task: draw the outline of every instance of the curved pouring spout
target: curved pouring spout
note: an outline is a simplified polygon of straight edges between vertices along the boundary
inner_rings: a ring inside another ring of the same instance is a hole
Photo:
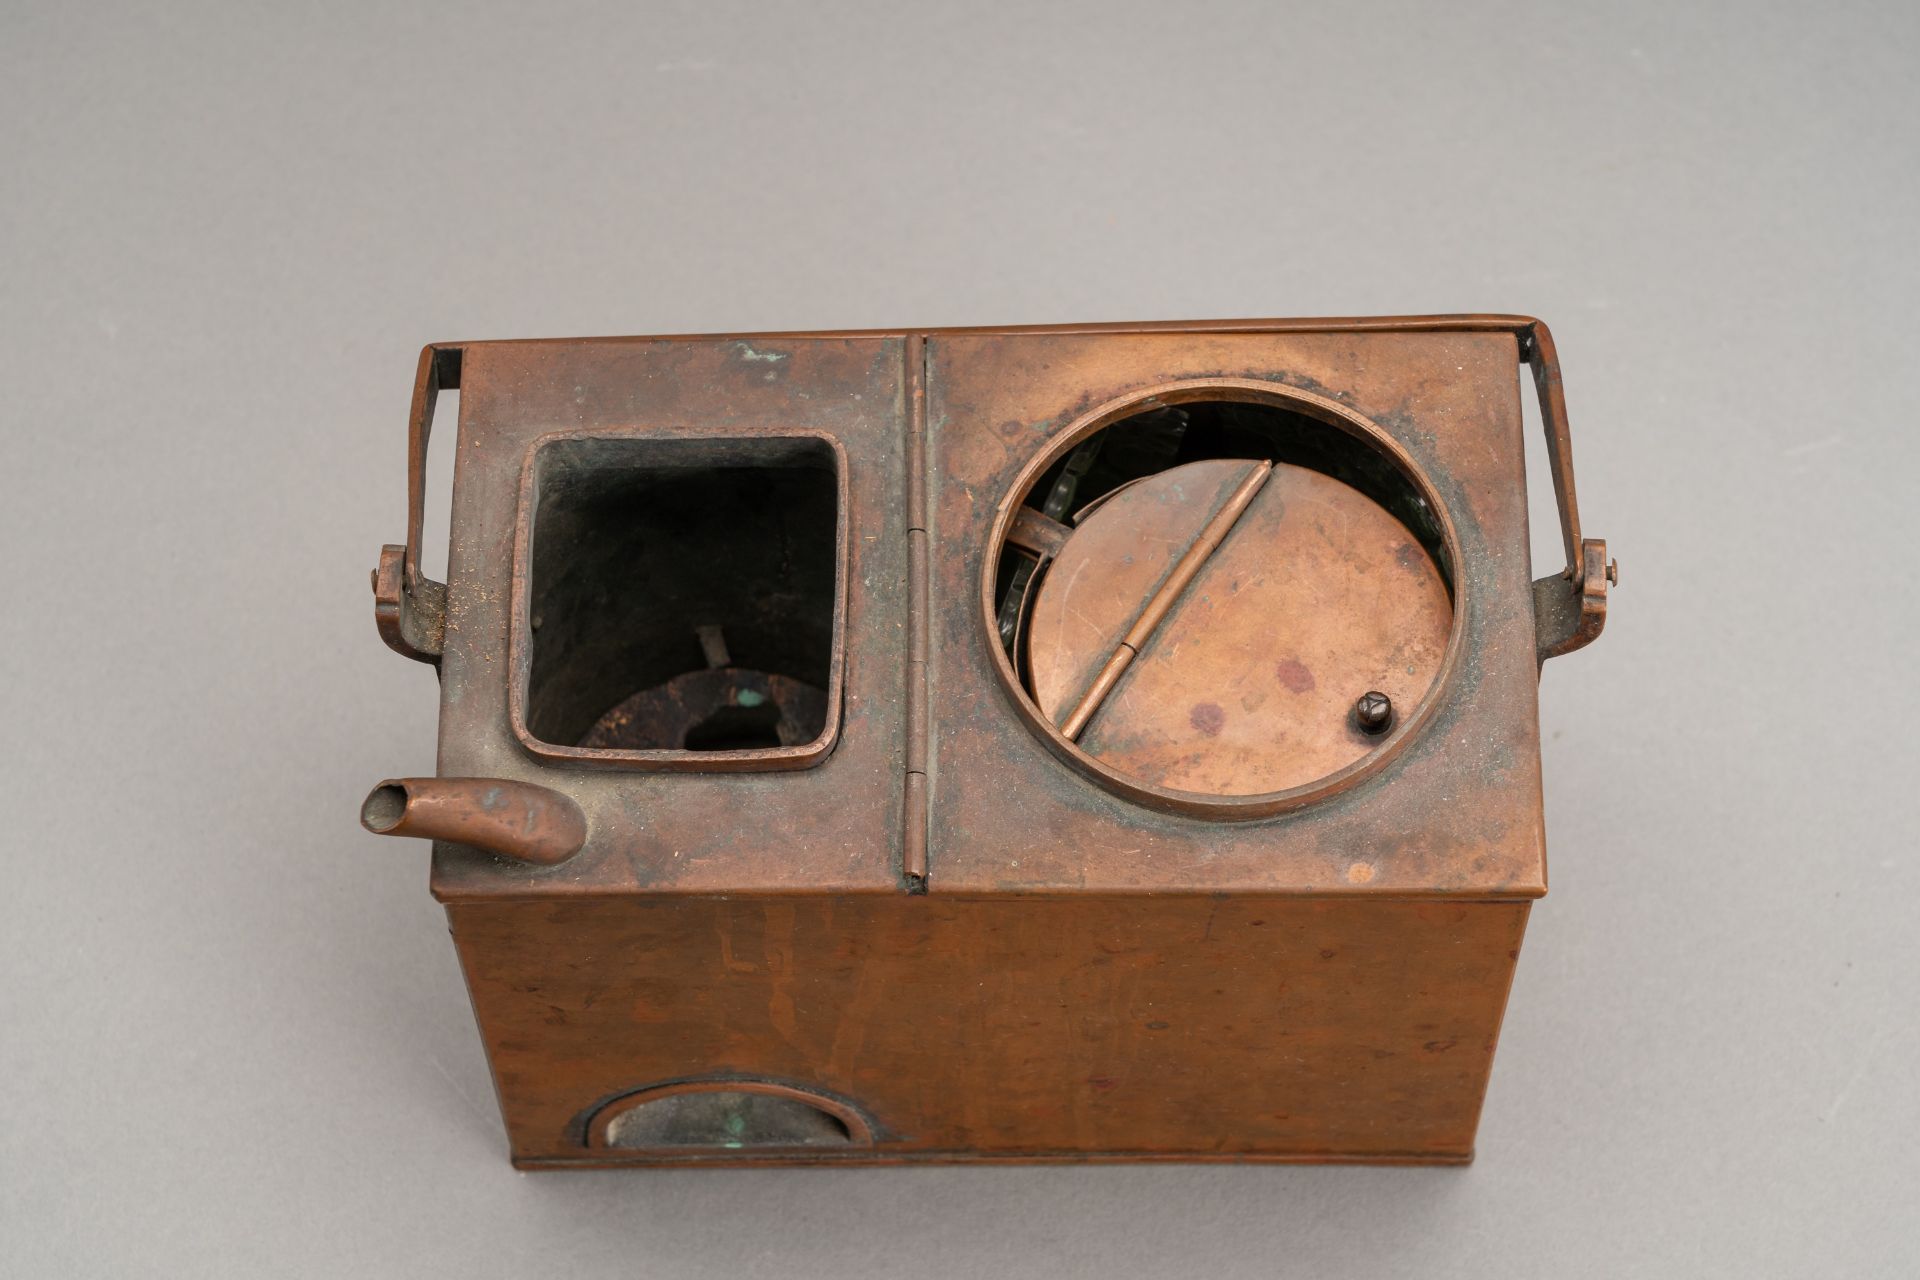
[[[564,861],[580,850],[586,839],[586,820],[578,805],[567,796],[538,785],[499,779],[475,778],[406,778],[385,780],[370,792],[361,809],[361,825],[375,834],[444,840],[475,847],[532,864],[553,865]]]

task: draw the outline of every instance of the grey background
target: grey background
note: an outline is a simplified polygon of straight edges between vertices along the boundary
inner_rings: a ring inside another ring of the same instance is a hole
[[[794,9],[556,4],[520,11],[383,4],[112,7],[12,3],[0,18],[0,183],[6,220],[0,308],[0,534],[5,550],[0,737],[0,1272],[21,1275],[1329,1275],[1914,1274],[1920,1263],[1914,844],[1917,386],[1910,372],[1920,199],[1914,6],[1128,5]],[[1530,311],[1551,320],[1565,361],[1585,514],[1624,567],[1607,635],[1544,675],[1553,893],[1535,912],[1472,1169],[1108,1168],[516,1175],[508,1166],[484,1062],[419,848],[361,834],[355,806],[377,778],[432,769],[435,685],[375,639],[366,572],[403,527],[403,426],[415,352],[425,340],[646,332],[1461,310]]]

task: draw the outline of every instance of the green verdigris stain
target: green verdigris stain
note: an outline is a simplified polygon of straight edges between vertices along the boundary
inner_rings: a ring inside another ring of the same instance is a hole
[[[735,696],[737,705],[750,708],[759,706],[766,701],[766,696],[752,689],[740,689]]]

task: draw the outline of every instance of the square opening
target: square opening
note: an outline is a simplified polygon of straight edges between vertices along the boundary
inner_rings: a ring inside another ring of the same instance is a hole
[[[528,572],[515,639],[528,647],[515,688],[514,729],[535,754],[682,769],[803,767],[825,756],[837,730],[844,528],[843,468],[838,448],[822,435],[745,438],[561,438],[537,446],[523,499],[533,515],[522,561]]]

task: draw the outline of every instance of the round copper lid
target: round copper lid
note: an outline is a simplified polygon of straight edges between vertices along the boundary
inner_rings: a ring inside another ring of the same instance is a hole
[[[1121,775],[1153,787],[1220,796],[1260,795],[1303,786],[1341,770],[1377,748],[1394,722],[1417,708],[1441,670],[1452,622],[1451,594],[1431,555],[1395,516],[1351,486],[1315,470],[1257,460],[1224,459],[1190,463],[1136,480],[1085,509],[1038,585],[1024,632],[1031,691],[1042,713],[1083,750]]]

